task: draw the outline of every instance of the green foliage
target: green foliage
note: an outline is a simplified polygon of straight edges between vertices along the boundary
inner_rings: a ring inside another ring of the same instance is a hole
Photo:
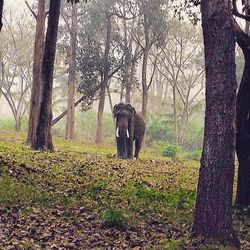
[[[180,151],[180,147],[178,145],[174,144],[166,144],[163,146],[163,150],[162,155],[168,157],[176,157],[178,152]]]
[[[126,229],[127,225],[127,219],[122,212],[115,209],[110,208],[110,209],[105,210],[102,216],[103,220],[104,220],[104,224],[109,227],[114,227],[120,230],[122,230]]]
[[[176,16],[180,19],[188,18],[193,24],[198,24],[196,23],[200,20],[199,13],[199,8],[200,0],[181,0],[179,1],[171,0],[172,6],[174,9],[175,16]]]
[[[181,250],[183,249],[179,241],[178,240],[174,240],[165,245],[163,249],[166,250]]]
[[[38,234],[45,238],[49,228],[58,228],[57,235],[61,232],[66,235],[72,227],[68,228],[69,222],[74,221],[73,225],[77,225],[77,234],[86,237],[96,233],[102,236],[102,240],[107,241],[104,235],[109,232],[116,232],[115,229],[124,230],[135,233],[137,238],[146,242],[142,247],[146,249],[171,249],[175,249],[189,241],[187,235],[189,235],[195,201],[199,164],[194,161],[183,161],[175,159],[168,159],[151,154],[144,158],[144,153],[140,161],[127,161],[110,157],[111,153],[116,151],[114,147],[107,145],[101,147],[91,143],[73,141],[69,142],[61,138],[54,138],[56,152],[34,152],[22,143],[25,138],[26,134],[0,131],[0,192],[1,216],[5,216],[5,223],[8,224],[9,211],[5,213],[3,209],[15,209],[16,205],[20,212],[21,216],[15,212],[19,222],[34,222],[33,218],[43,219],[44,223],[42,230]],[[236,227],[242,239],[246,242],[249,238],[249,230],[248,226],[249,220],[248,211],[235,214]],[[34,227],[34,223],[26,226],[21,223],[22,231],[29,235],[30,228]],[[66,223],[62,231],[60,227],[62,218]],[[81,231],[82,225],[88,225],[88,235],[86,235],[86,227]],[[162,229],[166,230],[163,241],[162,234]],[[121,236],[119,246],[125,242]],[[113,238],[109,234],[108,243]],[[98,241],[88,238],[89,241],[93,240],[93,244]],[[150,234],[144,235],[145,229]],[[250,249],[246,243],[246,247],[241,249]],[[95,248],[92,244],[89,249]],[[103,227],[105,225],[112,228]],[[150,243],[152,239],[154,243]]]
[[[103,53],[101,47],[101,45],[94,41],[88,39],[85,44],[81,46],[81,49],[77,60],[78,69],[81,73],[81,80],[78,86],[78,92],[85,97],[82,103],[82,110],[86,110],[90,108],[93,101],[98,99],[99,92],[101,79],[103,75]]]
[[[101,193],[107,186],[107,182],[105,181],[99,181],[97,182],[92,184],[88,187],[87,192],[91,195],[89,196],[93,199],[101,198]]]
[[[195,151],[200,150],[202,149],[203,141],[204,129],[203,122],[204,124],[203,117],[198,113],[192,116],[187,126],[184,141],[183,148],[188,151]]]
[[[3,119],[3,120],[1,119],[0,125],[0,129],[5,130],[13,130],[14,128],[14,119]]]
[[[201,157],[202,151],[200,150],[196,150],[194,151],[188,152],[186,155],[186,157],[187,159],[199,161]]]
[[[155,115],[150,114],[148,115],[147,128],[146,136],[147,142],[149,142],[151,145],[153,142],[162,141],[173,141],[174,139],[173,130],[173,126],[172,122],[163,118],[159,116],[155,116]]]

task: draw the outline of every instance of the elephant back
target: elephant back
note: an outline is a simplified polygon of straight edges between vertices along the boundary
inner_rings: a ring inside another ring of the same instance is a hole
[[[141,113],[137,112],[135,113],[134,128],[134,139],[138,138],[143,136],[145,132],[145,128],[146,124],[144,119]]]

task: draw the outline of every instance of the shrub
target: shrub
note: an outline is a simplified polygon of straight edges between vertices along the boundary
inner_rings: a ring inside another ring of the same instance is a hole
[[[188,152],[186,158],[188,159],[195,160],[199,161],[201,157],[202,151],[201,150],[198,150],[194,151]]]
[[[125,229],[127,226],[127,219],[123,214],[123,213],[117,210],[113,209],[109,209],[104,212],[102,218],[103,216],[104,224],[109,227],[114,227],[121,230]]]
[[[167,144],[164,146],[163,153],[162,152],[163,156],[170,157],[176,157],[177,153],[178,152],[180,151],[180,147],[178,145],[174,144]]]

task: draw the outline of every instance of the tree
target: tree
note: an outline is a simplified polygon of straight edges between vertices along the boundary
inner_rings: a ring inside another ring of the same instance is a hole
[[[77,8],[76,3],[72,3],[71,6],[71,24],[68,23],[66,18],[64,18],[67,24],[68,29],[70,36],[70,48],[69,65],[68,86],[68,102],[66,126],[66,133],[65,138],[71,140],[74,138],[75,110],[74,101],[75,103],[75,93],[76,71],[76,60],[77,38]]]
[[[249,160],[250,152],[249,154],[250,144],[250,125],[249,121],[250,105],[250,72],[249,68],[250,62],[250,52],[249,48],[250,42],[250,38],[248,34],[249,30],[248,24],[246,24],[246,28],[245,33],[236,22],[234,22],[234,26],[236,34],[238,44],[243,52],[244,56],[244,69],[239,89],[237,96],[236,109],[237,116],[236,117],[237,130],[236,137],[236,150],[239,163],[238,171],[238,175],[237,190],[235,204],[241,207],[250,205],[250,173]],[[249,13],[249,1],[244,1],[245,5],[245,12],[248,16],[239,13],[236,6],[236,1],[234,1],[234,6],[233,13],[237,16],[250,20]]]
[[[2,17],[3,9],[4,0],[0,0],[0,32],[1,30],[3,25],[2,21]]]
[[[81,50],[78,62],[82,80],[78,87],[79,92],[87,97],[87,105],[91,104],[93,100],[99,99],[97,120],[96,143],[103,143],[103,115],[106,93],[109,87],[110,79],[128,65],[136,62],[140,56],[140,52],[130,57],[129,60],[125,60],[126,54],[124,47],[124,44],[120,35],[118,25],[118,19],[124,19],[124,17],[117,6],[119,6],[115,0],[108,0],[106,1],[94,1],[89,6],[87,11],[88,15],[88,18],[84,25],[84,31],[80,36]],[[91,32],[95,29],[95,33]]]
[[[98,108],[97,127],[95,143],[103,143],[103,114],[105,101],[105,97],[106,89],[108,84],[109,76],[109,67],[110,62],[109,61],[109,57],[111,42],[111,38],[112,24],[111,20],[112,16],[108,13],[106,13],[106,38],[104,56],[104,61],[103,78],[101,82],[100,94],[100,98]]]
[[[33,59],[33,78],[31,92],[30,106],[29,115],[28,129],[27,142],[31,143],[36,128],[38,123],[39,101],[40,94],[41,78],[41,72],[44,44],[45,19],[46,15],[45,10],[45,1],[41,0],[39,0],[38,3],[38,9],[37,16],[35,13],[36,25],[36,30],[34,46]],[[34,13],[33,10],[32,13]]]
[[[136,68],[138,59],[142,56],[142,49],[140,50],[139,44],[135,42],[134,38],[134,34],[136,31],[136,16],[138,11],[137,6],[132,6],[132,1],[128,0],[124,0],[120,2],[120,11],[119,16],[122,17],[118,21],[122,22],[120,26],[119,22],[118,24],[121,29],[120,33],[121,38],[120,45],[122,52],[124,55],[124,65],[121,69],[119,76],[119,81],[121,85],[120,96],[120,102],[131,103],[131,92],[138,86],[138,82],[136,76]]]
[[[235,112],[236,90],[237,86],[235,72],[235,36],[232,22],[230,4],[229,0],[218,1],[214,0],[201,0],[202,23],[205,51],[206,81],[206,102],[205,131],[198,185],[197,195],[192,232],[192,237],[201,237],[205,242],[216,241],[225,242],[239,249],[239,243],[234,232],[232,221],[232,200],[234,169],[234,128]]]
[[[142,95],[142,114],[146,122],[147,111],[148,95],[148,83],[147,79],[148,63],[150,50],[154,44],[161,44],[164,40],[166,30],[166,9],[162,6],[165,4],[165,0],[149,1],[151,0],[144,1],[146,0],[138,0],[139,11],[141,15],[140,17],[142,20],[140,24],[143,30],[143,41],[142,44],[139,37],[136,38],[136,40],[140,45],[143,50],[142,69],[141,73]]]
[[[15,120],[15,130],[19,131],[21,127],[21,122],[23,118],[26,113],[29,103],[29,98],[31,82],[31,71],[30,69],[32,61],[31,53],[31,42],[33,39],[32,28],[31,30],[30,21],[26,22],[26,13],[22,14],[21,18],[16,18],[15,21],[12,18],[12,14],[10,11],[10,18],[13,21],[9,22],[5,21],[6,27],[2,36],[2,42],[0,46],[0,67],[1,71],[0,82],[0,91],[7,102],[10,108],[12,113]]]
[[[39,101],[38,124],[33,134],[31,147],[36,150],[41,149],[49,150],[53,150],[52,136],[51,133],[52,111],[52,96],[53,78],[54,62],[56,49],[56,45],[58,25],[60,12],[60,8],[61,0],[50,0],[49,13],[47,29],[44,50],[42,65],[41,76],[41,89]]]
[[[204,89],[203,80],[204,74],[203,57],[201,39],[201,35],[199,31],[196,27],[191,26],[184,22],[178,23],[172,21],[169,25],[168,39],[160,57],[160,63],[161,67],[158,67],[158,71],[160,72],[171,86],[172,90],[173,108],[174,126],[175,142],[181,145],[183,144],[186,127],[190,116],[195,109],[204,99],[201,93]]]

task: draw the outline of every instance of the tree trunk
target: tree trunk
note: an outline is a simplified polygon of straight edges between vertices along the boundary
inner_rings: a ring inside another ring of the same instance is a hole
[[[71,20],[70,41],[70,56],[69,69],[68,90],[68,107],[67,111],[66,132],[66,139],[71,140],[74,138],[75,112],[75,108],[74,104],[75,100],[75,83],[76,79],[75,75],[76,71],[76,50],[77,36],[76,32],[77,28],[77,8],[76,3],[72,3],[72,13]]]
[[[243,52],[245,61],[245,64],[242,78],[237,96],[236,108],[237,118],[237,123],[236,146],[236,150],[239,163],[238,174],[238,178],[236,198],[235,204],[239,206],[250,206],[250,121],[249,117],[250,113],[250,54],[250,37],[242,31],[238,25],[236,25],[237,31],[237,41]]]
[[[105,101],[106,87],[105,89],[104,83],[102,83],[100,95],[100,98],[98,108],[97,125],[96,139],[95,142],[98,143],[102,143],[104,142],[103,133],[103,116]]]
[[[39,0],[38,5],[38,10],[36,22],[36,30],[34,47],[33,64],[33,79],[31,91],[30,109],[29,114],[28,133],[27,138],[27,142],[30,143],[32,139],[33,135],[38,123],[39,107],[39,102],[41,83],[41,70],[43,54],[44,45],[44,41],[45,19],[45,1],[43,0]]]
[[[21,127],[21,121],[20,117],[16,117],[15,120],[15,131],[20,131]]]
[[[234,139],[235,129],[234,131],[236,90],[237,86],[235,72],[235,38],[232,23],[230,5],[230,0],[217,1],[215,0],[201,0],[202,24],[205,49],[206,83],[206,102],[205,131],[203,149],[198,185],[197,197],[192,230],[192,237],[197,237],[202,239],[206,242],[212,242],[216,241],[225,242],[239,249],[239,242],[235,235],[232,223],[232,201],[234,170],[234,154],[235,146]]]
[[[147,72],[147,68],[148,54],[150,52],[145,50],[144,53],[143,57],[142,72],[142,113],[143,117],[145,120],[146,122],[147,112],[147,108],[148,96],[147,79],[147,75],[146,77]]]
[[[67,115],[67,110],[64,111],[58,116],[54,119],[52,121],[52,126],[53,126],[58,122],[65,116]],[[81,98],[77,100],[74,104],[74,107],[78,106],[85,98],[85,96],[82,96]]]
[[[126,83],[125,96],[125,102],[129,104],[131,103],[131,95],[132,87],[134,78],[135,70],[136,72],[136,67],[135,62],[132,62],[130,68],[130,73],[127,84]]]
[[[149,43],[149,32],[148,21],[145,15],[144,16],[144,30],[145,44],[143,56],[142,71],[142,115],[145,121],[146,121],[147,113],[148,92],[147,79],[147,68],[149,53],[150,46]]]
[[[129,74],[129,70],[130,64],[127,63],[128,59],[126,55],[125,61],[126,61],[124,72],[124,76],[125,90],[125,103],[130,103],[130,97]],[[124,43],[126,48],[131,52],[131,46],[129,46],[128,41],[128,33],[127,29],[126,14],[125,6],[126,4],[124,0],[123,3],[123,13],[124,17],[123,21],[124,37]]]
[[[250,0],[246,0],[244,1],[245,3],[244,2],[245,9],[245,14],[248,15],[250,14]],[[250,35],[250,31],[249,27],[250,29],[249,21],[246,21],[245,28],[245,33],[249,35]]]
[[[177,124],[177,117],[176,102],[176,84],[174,84],[172,88],[173,88],[173,107],[174,123],[174,133],[175,143],[177,143],[177,129],[178,131]]]
[[[111,43],[111,31],[112,29],[111,16],[107,16],[106,27],[107,31],[106,36],[106,40],[104,58],[104,71],[103,80],[101,83],[100,101],[99,102],[98,110],[97,125],[96,138],[95,142],[98,143],[103,143],[103,116],[105,100],[106,86],[107,88],[109,77],[109,72],[110,68],[109,63],[109,54]]]
[[[58,26],[60,12],[60,8],[61,0],[50,0],[48,23],[46,36],[42,66],[42,71],[41,80],[42,86],[40,95],[38,125],[32,139],[32,143],[31,147],[36,150],[40,149],[49,150],[53,150],[52,136],[51,133],[52,111],[52,101],[53,79],[54,63],[56,50],[56,46]]]
[[[178,137],[177,141],[178,145],[183,146],[185,133],[186,128],[188,121],[188,115],[189,117],[187,109],[189,107],[185,106],[183,109],[181,121],[180,128],[178,132]]]
[[[3,25],[2,21],[2,17],[3,9],[4,0],[0,0],[0,32],[1,30]]]
[[[111,114],[112,114],[112,118],[114,126],[115,126],[115,121],[113,113],[113,106],[112,99],[109,87],[110,83],[107,87],[107,92],[110,106]]]

